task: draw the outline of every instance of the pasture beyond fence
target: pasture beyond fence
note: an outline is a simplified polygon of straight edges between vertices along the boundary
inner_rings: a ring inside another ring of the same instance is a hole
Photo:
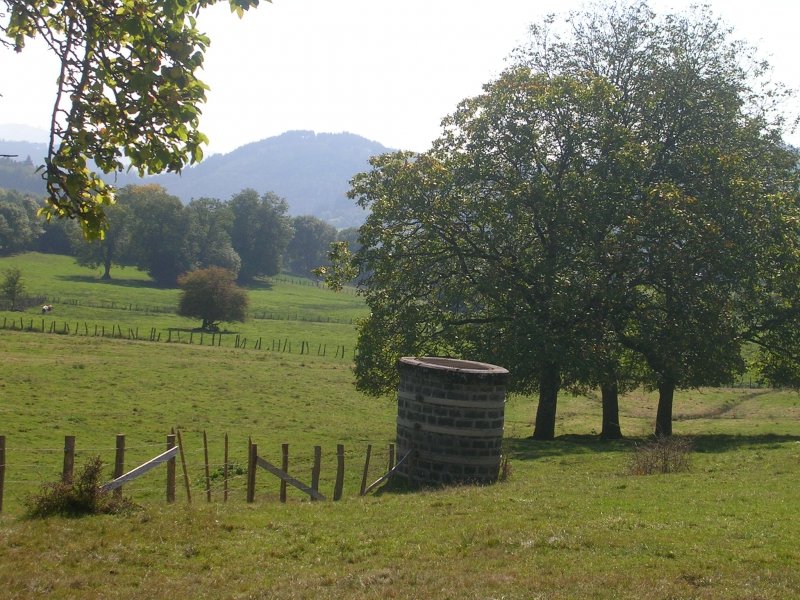
[[[59,321],[52,319],[26,317],[10,318],[3,316],[1,329],[19,331],[63,335],[78,335],[86,337],[96,337],[155,342],[194,344],[220,347],[224,346],[239,349],[265,350],[284,353],[292,353],[297,352],[302,355],[330,356],[343,359],[357,356],[357,350],[342,344],[313,343],[305,340],[291,340],[287,337],[266,339],[259,337],[250,339],[237,333],[223,332],[212,332],[171,328],[164,330],[149,328],[140,332],[140,328],[122,327],[113,323],[109,329],[104,325],[75,322]]]
[[[102,491],[122,495],[124,486],[129,486],[147,474],[151,492],[159,486],[152,486],[156,476],[150,473],[164,463],[163,497],[168,504],[176,502],[176,489],[183,488],[187,504],[191,504],[193,490],[201,492],[207,502],[213,502],[215,497],[226,503],[231,494],[238,494],[249,503],[256,502],[257,490],[268,487],[270,483],[258,481],[258,471],[264,470],[278,479],[278,500],[286,503],[288,486],[297,488],[312,501],[341,500],[344,494],[346,468],[356,469],[359,482],[358,495],[366,495],[391,478],[406,456],[396,461],[394,444],[388,444],[383,458],[373,451],[373,445],[368,443],[362,455],[359,450],[348,457],[343,444],[337,444],[335,455],[335,477],[327,477],[333,483],[330,494],[321,489],[320,484],[323,465],[323,450],[321,446],[314,447],[308,483],[304,482],[303,466],[309,466],[302,459],[290,470],[290,444],[282,443],[280,449],[280,466],[275,465],[259,453],[258,445],[248,438],[246,470],[230,457],[228,434],[224,435],[222,462],[212,463],[210,459],[208,435],[202,431],[202,449],[195,450],[202,455],[202,462],[198,464],[187,461],[188,453],[180,429],[167,434],[164,445],[147,444],[147,449],[138,448],[138,456],[154,454],[126,472],[126,435],[116,435],[114,450],[113,474],[108,482],[101,486]],[[23,479],[34,470],[31,465],[17,459],[26,452],[52,458],[52,468],[60,467],[60,481],[72,482],[76,463],[77,442],[75,436],[65,435],[63,449],[24,449],[7,447],[7,437],[0,434],[0,514],[3,510],[4,497],[17,486],[29,493],[53,481]],[[181,484],[178,484],[178,463],[180,463]],[[94,453],[96,449],[89,449],[84,455]]]

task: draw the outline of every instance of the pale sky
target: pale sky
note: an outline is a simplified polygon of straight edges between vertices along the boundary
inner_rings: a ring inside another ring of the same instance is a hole
[[[211,138],[206,154],[232,151],[236,147],[295,129],[355,133],[393,148],[424,151],[440,133],[440,119],[453,111],[460,100],[480,93],[482,85],[500,74],[511,51],[525,39],[528,25],[549,13],[584,7],[583,0],[274,0],[238,19],[223,2],[204,13],[199,24],[212,40],[201,78],[211,86],[200,129]],[[774,79],[800,90],[800,3],[796,0],[711,0],[711,9],[735,30],[735,36],[756,45],[774,67]],[[31,47],[18,55],[0,48],[0,124],[16,123],[47,129],[54,98],[56,65],[41,48]],[[655,11],[686,8],[692,0],[650,0]],[[789,140],[800,146],[800,136],[796,132]],[[800,101],[789,108],[800,113]]]

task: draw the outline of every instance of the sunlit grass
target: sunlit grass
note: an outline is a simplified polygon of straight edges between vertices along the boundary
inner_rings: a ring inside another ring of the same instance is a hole
[[[795,392],[751,389],[690,389],[676,395],[674,432],[692,444],[689,472],[634,477],[628,468],[635,448],[651,439],[657,394],[638,390],[621,398],[622,441],[602,442],[597,439],[601,412],[599,394],[559,397],[556,441],[531,440],[535,399],[514,394],[507,401],[505,436],[513,474],[498,485],[409,492],[385,489],[362,499],[358,494],[366,446],[373,444],[372,480],[385,469],[387,444],[394,440],[396,408],[392,398],[372,399],[354,391],[350,358],[262,350],[193,344],[138,341],[79,335],[55,335],[2,329],[0,333],[0,431],[7,443],[4,507],[0,519],[0,588],[3,598],[455,598],[638,598],[778,599],[800,597],[797,484],[800,473],[800,399]],[[60,476],[65,435],[76,435],[77,464],[98,453],[112,471],[116,434],[125,433],[129,468],[161,452],[172,427],[181,428],[193,499],[189,504],[179,475],[178,502],[166,505],[164,472],[161,467],[124,488],[142,508],[132,515],[40,520],[22,519],[23,499],[39,485]],[[246,504],[244,478],[240,473],[231,480],[229,502],[223,503],[219,474],[226,432],[234,466],[243,467],[249,438],[259,445],[259,454],[279,464],[281,443],[290,443],[290,474],[309,480],[314,445],[323,446],[322,492],[329,497],[334,483],[336,444],[347,448],[344,500],[312,503],[292,488],[286,505],[278,501],[278,480],[262,471],[258,475],[256,503]],[[63,305],[47,320],[110,323],[126,328],[191,329],[175,315],[77,305]],[[236,328],[240,336],[286,337],[355,342],[353,325],[255,319]],[[202,432],[207,431],[213,484],[212,503],[205,502]],[[140,304],[161,302],[162,290],[133,286]],[[79,297],[78,289],[108,284],[64,280],[62,294]],[[284,286],[307,287],[279,281],[267,296]],[[23,320],[42,318],[33,310]]]

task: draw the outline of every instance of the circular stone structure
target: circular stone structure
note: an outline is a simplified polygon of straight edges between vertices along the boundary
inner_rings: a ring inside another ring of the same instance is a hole
[[[398,362],[400,381],[398,387],[397,446],[399,457],[409,456],[398,467],[397,472],[415,485],[432,486],[466,483],[492,483],[497,480],[500,468],[507,380],[509,373],[506,369],[486,363],[438,357],[402,357]]]

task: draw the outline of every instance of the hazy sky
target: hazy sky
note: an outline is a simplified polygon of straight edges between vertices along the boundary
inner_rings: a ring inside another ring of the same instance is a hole
[[[225,1],[209,10],[199,21],[212,40],[202,78],[211,86],[200,129],[210,137],[209,153],[229,151],[241,145],[297,128],[322,132],[352,132],[395,148],[423,151],[440,132],[440,122],[462,99],[476,94],[505,67],[505,58],[526,36],[528,25],[547,14],[585,6],[581,0],[273,0],[246,14],[242,20],[231,14]],[[775,68],[775,79],[800,89],[800,36],[796,33],[800,18],[800,3],[796,0],[712,0],[712,9],[734,28],[736,36],[755,44]],[[56,65],[41,48],[31,47],[19,55],[0,49],[0,124],[15,123],[47,129],[55,90]],[[650,0],[653,9],[686,8],[692,0]],[[790,141],[800,145],[800,135],[794,134]]]

